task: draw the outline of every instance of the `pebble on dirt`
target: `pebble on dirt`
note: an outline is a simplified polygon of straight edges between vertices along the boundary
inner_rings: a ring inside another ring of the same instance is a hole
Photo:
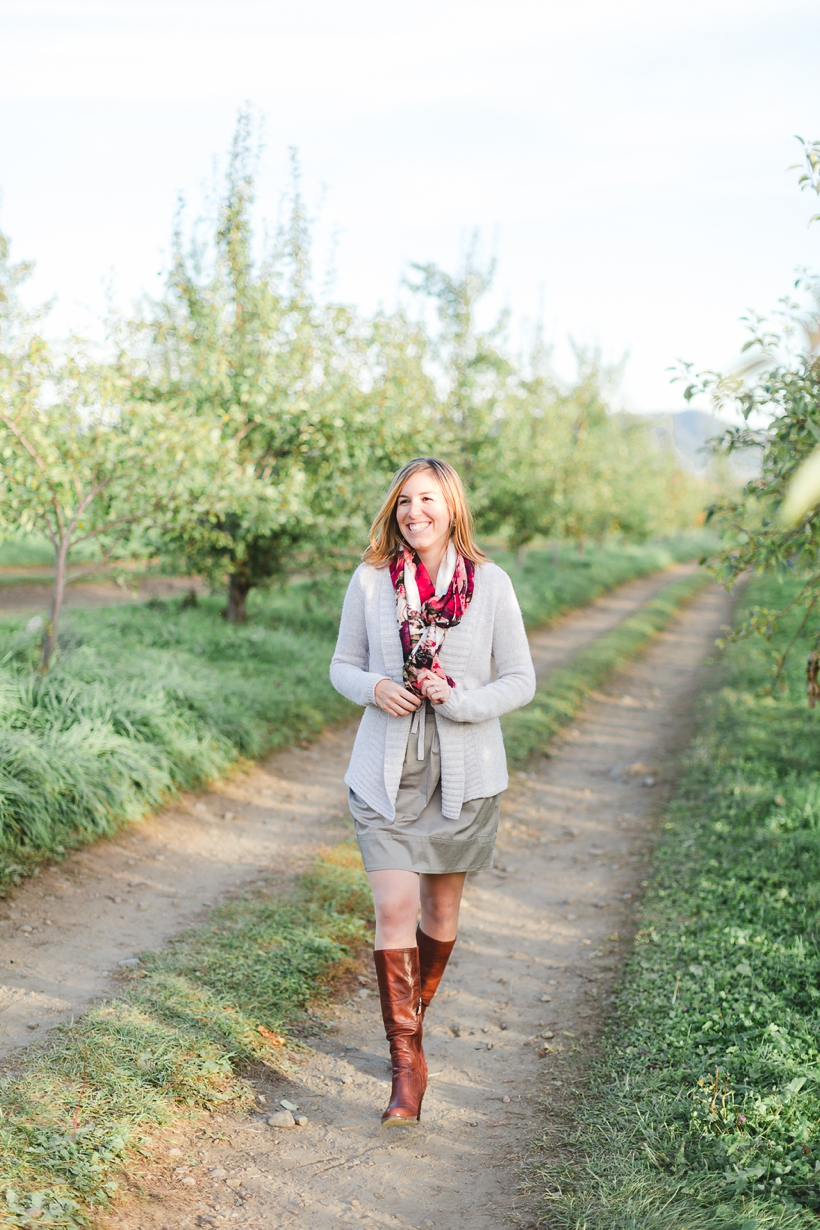
[[[290,1111],[286,1110],[281,1110],[270,1115],[266,1121],[268,1125],[274,1128],[282,1128],[287,1129],[296,1127],[296,1121]]]

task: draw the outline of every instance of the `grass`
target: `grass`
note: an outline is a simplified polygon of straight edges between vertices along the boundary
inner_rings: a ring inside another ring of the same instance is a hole
[[[182,1113],[250,1108],[253,1092],[243,1074],[259,1063],[284,1071],[302,1032],[319,1033],[323,1027],[312,1015],[338,979],[351,968],[372,923],[370,894],[355,844],[346,842],[321,857],[288,895],[261,892],[230,902],[214,912],[206,925],[179,937],[166,951],[145,955],[140,968],[123,976],[122,996],[92,1009],[77,1023],[57,1031],[49,1047],[28,1052],[24,1069],[7,1068],[0,1076],[0,1225],[75,1227],[92,1224],[94,1212],[115,1198],[122,1169],[150,1158],[152,1133]]]
[[[570,666],[553,671],[538,689],[530,705],[503,718],[502,725],[508,760],[512,764],[522,764],[535,753],[543,751],[552,737],[572,719],[588,696],[637,653],[655,635],[668,625],[683,604],[692,598],[710,579],[706,573],[697,573],[666,586],[654,599],[575,656]]]
[[[249,624],[237,628],[220,618],[222,598],[209,598],[190,608],[177,598],[125,606],[71,608],[65,615],[58,660],[45,678],[36,672],[38,635],[27,631],[25,618],[0,620],[0,890],[49,859],[155,810],[170,793],[218,778],[237,760],[315,737],[327,724],[346,720],[357,711],[331,688],[326,671],[334,646],[344,582],[299,582],[251,597]],[[522,566],[502,554],[499,561],[511,571],[530,627],[547,621],[568,606],[588,601],[605,588],[695,553],[703,540],[689,536],[658,545],[560,552],[557,565],[550,550],[530,550]]]
[[[803,673],[807,642],[798,642],[787,669],[787,692],[770,694],[771,649],[754,639],[727,648],[718,688],[704,700],[701,730],[689,753],[683,779],[665,820],[635,945],[601,1049],[579,1092],[574,1126],[550,1161],[545,1150],[537,1166],[544,1195],[544,1223],[559,1230],[758,1230],[816,1225],[820,1207],[820,778],[817,712],[807,709]],[[779,581],[755,582],[743,603],[784,604]],[[795,628],[785,626],[777,641],[785,644]]]

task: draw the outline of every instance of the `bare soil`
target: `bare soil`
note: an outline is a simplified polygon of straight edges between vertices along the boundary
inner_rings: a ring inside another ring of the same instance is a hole
[[[440,1227],[446,1230],[489,1230],[505,1223],[534,1226],[534,1212],[520,1186],[520,1166],[549,1116],[549,1094],[564,1095],[549,1056],[582,1060],[600,1026],[613,979],[631,938],[634,912],[659,817],[673,781],[676,759],[688,741],[694,702],[715,638],[729,614],[729,598],[712,588],[704,592],[635,664],[592,700],[550,756],[515,778],[505,799],[495,870],[469,877],[458,947],[427,1020],[426,1047],[432,1075],[420,1127],[379,1131],[379,1117],[388,1092],[388,1069],[374,981],[370,973],[331,1013],[332,1028],[287,1080],[258,1073],[259,1114],[182,1121],[155,1139],[158,1164],[128,1178],[135,1197],[103,1225],[130,1230],[232,1224],[268,1230],[294,1225],[324,1230],[337,1225]],[[320,845],[349,834],[342,777],[353,732],[329,731],[314,747],[283,752],[201,796],[184,798],[149,820],[76,855],[27,884],[0,908],[0,1009],[6,1051],[112,989],[106,972],[143,949],[157,947],[225,893],[299,869]],[[672,578],[669,572],[629,586],[532,638],[539,667],[550,669],[643,603]],[[310,1121],[302,1128],[277,1131],[263,1121],[282,1097],[297,1105]]]
[[[64,606],[89,605],[114,605],[187,594],[190,590],[200,595],[208,591],[205,583],[199,578],[155,576],[135,579],[122,584],[107,578],[83,580],[67,585],[64,597]],[[0,573],[0,614],[45,614],[51,606],[52,586],[46,581],[36,581],[36,576],[48,577],[54,570],[49,568],[1,568]],[[33,579],[21,583],[19,579],[23,574]]]

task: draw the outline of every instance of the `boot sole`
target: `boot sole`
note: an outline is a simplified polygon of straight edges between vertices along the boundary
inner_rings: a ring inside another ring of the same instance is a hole
[[[421,1119],[417,1118],[408,1118],[396,1116],[391,1116],[381,1121],[381,1128],[396,1126],[407,1126],[418,1125]]]

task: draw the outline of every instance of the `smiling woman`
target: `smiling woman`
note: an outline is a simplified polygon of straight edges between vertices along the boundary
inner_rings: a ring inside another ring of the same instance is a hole
[[[336,689],[365,708],[346,779],[357,838],[373,893],[376,917],[375,962],[393,1071],[392,1097],[382,1117],[384,1125],[418,1123],[426,1084],[426,1064],[422,1047],[422,1018],[438,987],[454,944],[465,874],[491,867],[502,794],[508,781],[499,717],[529,702],[536,683],[522,616],[508,575],[484,556],[475,543],[470,512],[459,476],[448,463],[427,456],[409,462],[396,474],[372,528],[370,545],[348,588],[330,677]]]

